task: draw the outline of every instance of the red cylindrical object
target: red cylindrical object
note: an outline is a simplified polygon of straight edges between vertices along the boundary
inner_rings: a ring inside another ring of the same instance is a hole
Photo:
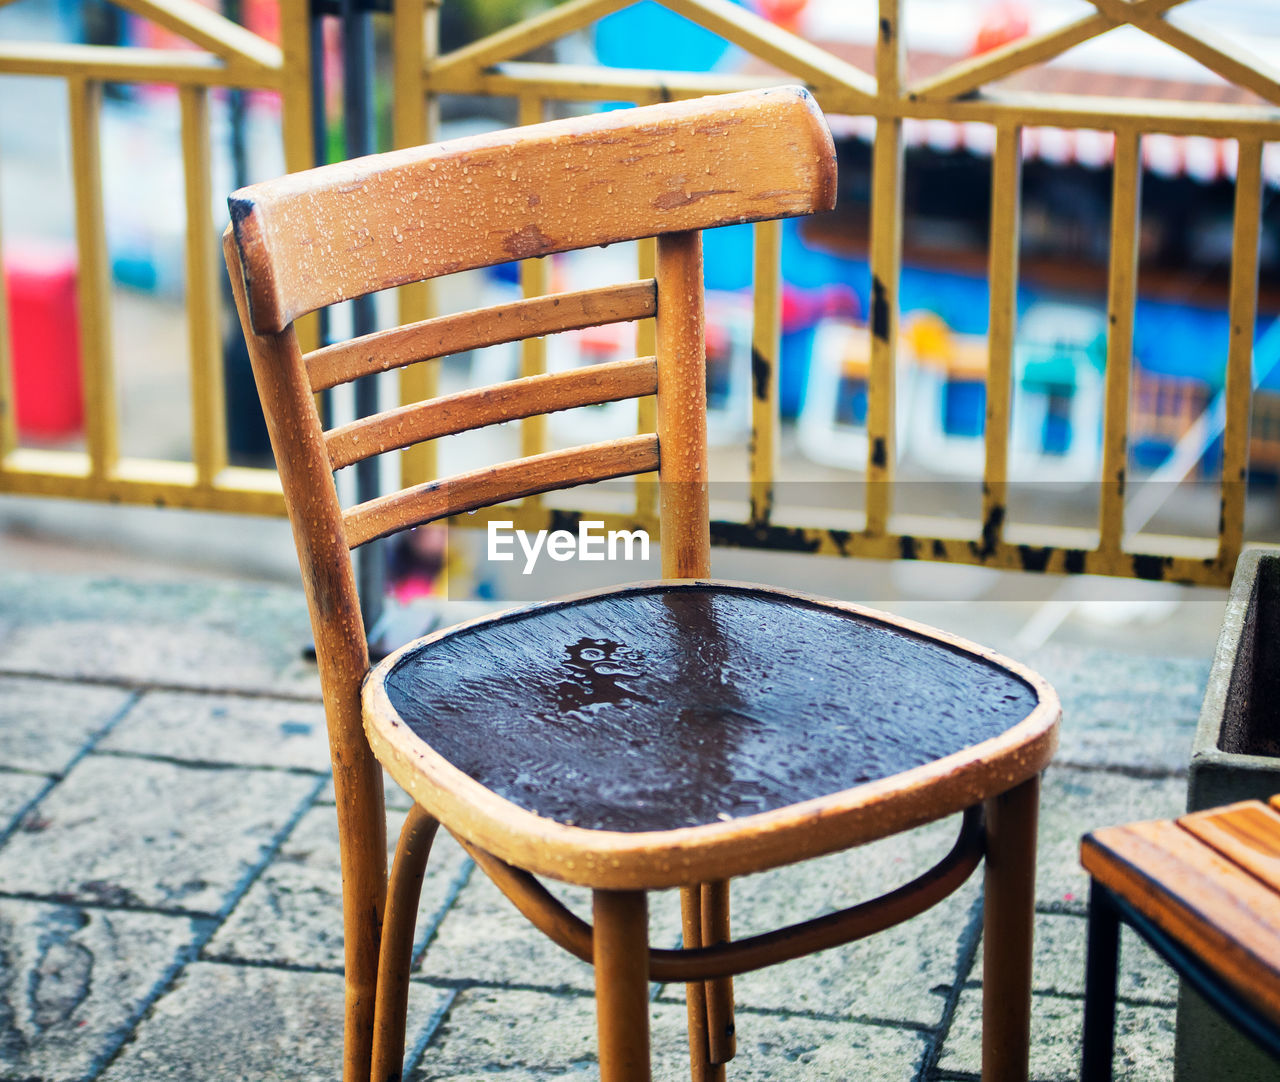
[[[18,435],[47,439],[65,438],[82,430],[84,413],[81,373],[79,319],[76,291],[77,262],[73,250],[39,246],[8,246],[4,254],[4,270],[8,304],[14,398]]]

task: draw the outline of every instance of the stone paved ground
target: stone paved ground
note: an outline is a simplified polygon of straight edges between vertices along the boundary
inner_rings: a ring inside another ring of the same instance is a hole
[[[0,1077],[6,1080],[157,1082],[161,1080],[333,1079],[339,1076],[341,985],[336,838],[317,680],[298,650],[309,638],[302,599],[291,589],[230,583],[125,582],[70,575],[0,573]],[[1062,751],[1046,778],[1037,895],[1033,1078],[1074,1079],[1080,1033],[1086,884],[1075,859],[1079,834],[1099,824],[1174,814],[1183,806],[1185,761],[1209,662],[1125,657],[1115,651],[1049,644],[1025,659],[1056,683],[1066,706]],[[740,1055],[730,1070],[734,1079],[976,1079],[981,1006],[980,884],[974,880],[933,911],[879,937],[738,980]],[[441,843],[427,875],[412,992],[407,1076],[412,1079],[543,1078],[595,1072],[590,971],[530,930],[452,843]],[[734,899],[738,927],[747,932],[868,897],[910,877],[948,848],[950,823],[849,854],[739,882]],[[1143,1082],[1171,1078],[1175,983],[1139,943],[1125,940],[1116,1075]],[[684,1077],[682,990],[654,987],[655,1077]],[[672,896],[654,900],[653,941],[674,945],[679,927]],[[400,797],[390,812],[394,829],[406,806]]]

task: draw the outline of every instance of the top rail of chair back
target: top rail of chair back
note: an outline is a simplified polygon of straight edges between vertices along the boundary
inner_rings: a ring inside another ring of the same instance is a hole
[[[258,334],[280,333],[297,317],[332,303],[440,275],[526,258],[678,231],[801,215],[831,208],[835,200],[835,154],[830,132],[813,98],[800,87],[780,87],[608,112],[452,140],[321,167],[243,188],[229,198],[232,222],[241,256],[253,326]]]

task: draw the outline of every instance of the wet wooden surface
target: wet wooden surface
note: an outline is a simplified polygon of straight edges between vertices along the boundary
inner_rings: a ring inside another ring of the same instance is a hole
[[[716,586],[666,586],[617,593],[468,628],[408,654],[386,680],[389,700],[410,729],[467,774],[528,811],[582,827],[636,832],[696,825],[768,811],[904,771],[1002,733],[1033,712],[1037,695],[1024,681],[990,662],[846,611],[794,601],[759,591]]]
[[[1083,838],[1081,861],[1094,878],[1135,907],[1231,987],[1280,1025],[1280,812],[1254,800],[1168,820],[1135,823],[1101,829]]]
[[[608,112],[469,137],[331,165],[241,189],[229,201],[234,229],[242,251],[254,330],[277,334],[302,314],[337,301],[436,276],[513,260],[674,232],[811,213],[835,204],[835,154],[830,134],[811,96],[796,86],[670,102],[654,113]]]

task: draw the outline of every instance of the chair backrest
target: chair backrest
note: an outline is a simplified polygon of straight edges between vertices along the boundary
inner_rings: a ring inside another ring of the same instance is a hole
[[[381,780],[360,727],[359,685],[369,665],[349,549],[404,528],[526,495],[603,479],[659,470],[662,573],[670,578],[708,575],[704,343],[700,234],[703,228],[806,214],[835,204],[835,157],[830,134],[812,98],[800,88],[779,88],[598,114],[388,153],[291,175],[234,193],[224,248],[295,536],[311,613],[328,716],[343,849],[345,904],[349,913],[382,901],[374,880],[383,858]],[[657,236],[656,278],[426,320],[301,354],[293,326],[297,317],[336,302],[437,276],[538,255]],[[522,379],[416,403],[324,431],[313,393],[363,376],[482,346],[651,316],[656,318],[656,356]],[[542,454],[386,495],[342,510],[332,472],[362,459],[440,436],[540,413],[657,393],[657,432]]]
[[[554,488],[658,470],[663,497],[660,516],[664,576],[689,577],[707,574],[704,347],[699,229],[804,214],[834,205],[835,169],[831,137],[813,99],[800,88],[778,88],[599,114],[472,137],[327,166],[245,188],[232,196],[226,254],[290,512],[322,651],[329,625],[359,639],[348,550],[406,527]],[[299,316],[336,302],[437,276],[534,256],[654,236],[659,239],[656,279],[544,297],[410,324],[301,354],[291,325]],[[312,393],[370,374],[494,343],[656,316],[656,356],[531,377],[404,406],[324,432]],[[542,413],[657,393],[658,432],[544,454],[409,488],[341,511],[331,472],[371,456],[453,433]]]

